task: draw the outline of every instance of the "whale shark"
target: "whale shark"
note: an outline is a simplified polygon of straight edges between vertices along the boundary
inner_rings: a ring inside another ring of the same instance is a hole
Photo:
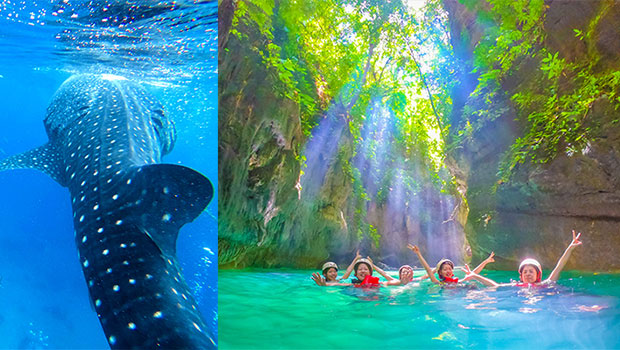
[[[42,146],[0,161],[0,171],[30,167],[42,171],[70,191],[73,216],[75,243],[92,304],[111,348],[125,349],[134,348],[216,348],[216,344],[199,311],[176,258],[176,241],[180,227],[199,216],[213,197],[213,186],[207,178],[195,170],[179,165],[161,163],[163,156],[171,151],[176,140],[175,124],[166,116],[162,105],[140,85],[122,77],[103,74],[83,74],[70,77],[58,88],[48,108],[44,122],[49,141]]]

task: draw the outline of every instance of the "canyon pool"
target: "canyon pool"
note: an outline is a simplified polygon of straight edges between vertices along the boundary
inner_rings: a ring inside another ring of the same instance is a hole
[[[219,270],[219,345],[221,349],[358,349],[498,348],[522,349],[575,348],[603,349],[620,348],[620,309],[620,274],[609,274],[573,271],[564,271],[556,287],[525,289],[513,287],[500,287],[495,290],[476,285],[451,289],[438,287],[427,281],[396,287],[384,287],[377,290],[366,291],[350,287],[318,287],[310,278],[311,270]],[[507,282],[518,276],[515,271],[485,271],[484,275],[499,282]],[[390,271],[391,275],[396,277],[397,271]]]

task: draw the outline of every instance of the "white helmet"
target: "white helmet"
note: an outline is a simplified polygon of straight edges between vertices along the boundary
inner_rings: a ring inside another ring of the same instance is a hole
[[[531,258],[526,258],[528,259],[523,260],[520,265],[518,271],[521,276],[521,274],[525,266],[528,265],[534,266],[537,270],[537,278],[536,282],[540,282],[541,281],[542,273],[542,268],[540,263],[536,260]]]

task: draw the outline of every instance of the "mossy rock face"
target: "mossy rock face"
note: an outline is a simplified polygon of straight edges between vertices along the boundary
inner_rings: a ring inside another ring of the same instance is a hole
[[[279,95],[274,87],[278,85],[277,72],[266,66],[257,50],[267,42],[256,29],[241,24],[236,29],[244,34],[242,39],[235,35],[228,35],[219,56],[219,223],[219,263],[221,268],[268,267],[315,267],[331,255],[348,257],[354,255],[355,238],[342,225],[343,216],[349,217],[347,206],[350,183],[337,162],[329,162],[327,177],[321,187],[317,188],[317,200],[310,202],[300,196],[301,153],[308,138],[302,133],[299,104]]]
[[[506,97],[525,89],[540,89],[537,70],[541,57],[525,57],[515,64],[515,72],[500,83],[505,96],[495,96],[490,108],[469,95],[477,84],[477,76],[466,68],[452,97],[454,110],[450,125],[464,124],[463,108],[488,110],[495,118],[471,134],[446,160],[466,198],[459,206],[454,199],[438,193],[427,179],[420,179],[420,191],[398,204],[386,190],[379,197],[377,184],[363,183],[369,198],[360,201],[346,165],[354,160],[355,146],[346,123],[346,111],[326,111],[316,117],[334,122],[325,141],[340,146],[338,153],[317,155],[319,167],[302,169],[301,155],[311,142],[302,131],[300,105],[276,93],[277,72],[266,66],[257,50],[268,42],[258,31],[240,24],[235,30],[243,33],[243,40],[223,30],[219,62],[219,207],[220,263],[222,267],[239,268],[250,266],[318,267],[325,259],[347,264],[358,248],[375,259],[393,266],[417,261],[404,246],[408,242],[419,244],[430,262],[450,254],[453,260],[467,260],[467,241],[471,244],[472,262],[477,263],[495,250],[497,263],[489,267],[514,269],[524,256],[537,257],[546,268],[552,268],[571,238],[570,229],[582,230],[584,245],[576,250],[566,268],[620,269],[620,256],[613,254],[620,249],[620,152],[619,112],[603,94],[592,104],[585,120],[591,136],[584,150],[556,154],[554,159],[544,164],[519,164],[509,181],[499,179],[498,171],[502,156],[517,139],[524,136],[527,126],[522,112]],[[542,45],[569,63],[591,58],[594,72],[603,72],[620,66],[620,4],[613,1],[548,1],[544,26],[547,33]],[[455,52],[466,62],[472,62],[473,52],[484,32],[478,12],[490,9],[487,2],[467,1],[469,9],[456,0],[445,0]],[[573,91],[575,84],[574,76],[561,76],[558,92]],[[360,216],[376,231],[372,238],[357,226]],[[574,29],[587,33],[587,40],[576,39]],[[304,179],[316,179],[300,187]]]
[[[255,256],[265,255],[266,261],[273,261],[270,243],[274,238],[268,230],[270,222],[283,213],[282,205],[297,196],[295,191],[281,191],[282,187],[295,189],[301,165],[296,159],[299,153],[299,140],[304,138],[299,119],[299,106],[292,101],[280,98],[273,91],[273,86],[278,83],[269,70],[256,68],[263,67],[261,56],[250,46],[260,44],[260,35],[246,27],[249,43],[243,45],[235,35],[228,36],[225,50],[220,50],[219,83],[219,224],[220,242],[224,243],[220,250],[220,259],[224,265],[229,264],[242,267],[253,258],[241,258],[246,255]]]
[[[473,262],[485,258],[490,251],[495,251],[497,262],[489,268],[516,268],[523,257],[536,257],[546,269],[552,269],[572,238],[571,230],[581,231],[584,244],[573,252],[566,268],[609,270],[620,268],[620,184],[620,113],[604,94],[591,105],[584,122],[590,131],[587,147],[580,151],[563,151],[546,163],[538,164],[525,163],[517,165],[509,181],[501,180],[497,173],[501,157],[515,140],[525,134],[525,123],[517,121],[524,113],[506,99],[493,101],[494,109],[503,111],[500,116],[472,135],[464,147],[453,152],[450,166],[465,190],[470,211],[467,219],[466,234],[472,248]],[[605,1],[551,1],[546,11],[544,46],[569,62],[593,58],[594,70],[603,70],[620,66],[620,30],[615,21],[620,13],[620,3]],[[526,60],[517,67],[517,72],[503,81],[501,88],[508,96],[523,88],[536,89],[536,73],[531,70],[532,62]],[[471,14],[457,2],[451,1],[450,22],[461,27],[451,29],[454,34],[470,30],[472,39],[480,29],[470,23]],[[572,77],[565,77],[560,82],[559,91],[572,91]],[[573,29],[591,31],[589,41],[578,40]],[[477,42],[455,43],[461,51],[471,50]],[[469,108],[485,108],[474,101],[468,101]],[[453,118],[456,125],[462,116],[456,110]],[[464,60],[473,54],[469,51]],[[462,88],[468,89],[466,81]]]
[[[346,111],[340,110],[338,104],[316,116],[320,123],[313,131],[315,139],[307,138],[302,131],[299,105],[277,94],[274,87],[278,85],[277,72],[265,64],[258,52],[268,41],[255,29],[240,23],[234,30],[244,33],[242,39],[232,33],[222,38],[219,63],[219,268],[279,267],[318,268],[328,259],[346,267],[359,248],[363,255],[369,255],[378,263],[383,262],[395,268],[403,264],[415,265],[417,261],[414,254],[406,248],[407,243],[418,244],[433,262],[450,252],[450,258],[460,262],[466,256],[463,229],[459,219],[463,220],[465,204],[455,208],[457,201],[437,190],[428,175],[416,177],[421,191],[412,198],[396,199],[387,194],[380,201],[375,183],[362,183],[368,197],[362,200],[355,191],[351,165],[355,160],[357,147],[350,132]],[[305,164],[312,163],[316,166],[302,168],[302,154],[309,154]],[[321,146],[318,152],[304,152],[314,144]],[[442,244],[442,237],[450,237],[450,245]],[[434,244],[434,249],[427,249],[427,244]],[[322,125],[324,133],[317,132]]]

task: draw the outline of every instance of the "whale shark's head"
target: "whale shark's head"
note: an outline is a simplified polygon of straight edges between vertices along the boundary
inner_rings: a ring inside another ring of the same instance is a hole
[[[93,127],[81,124],[84,117],[92,113],[104,115],[104,109],[116,109],[120,111],[116,116],[128,118],[143,118],[145,123],[151,127],[159,142],[162,155],[169,153],[172,149],[176,140],[176,132],[173,122],[164,112],[163,105],[141,86],[122,77],[109,74],[83,74],[70,77],[63,83],[54,96],[48,108],[45,124],[50,140],[60,137],[71,129],[78,131],[82,128]]]

